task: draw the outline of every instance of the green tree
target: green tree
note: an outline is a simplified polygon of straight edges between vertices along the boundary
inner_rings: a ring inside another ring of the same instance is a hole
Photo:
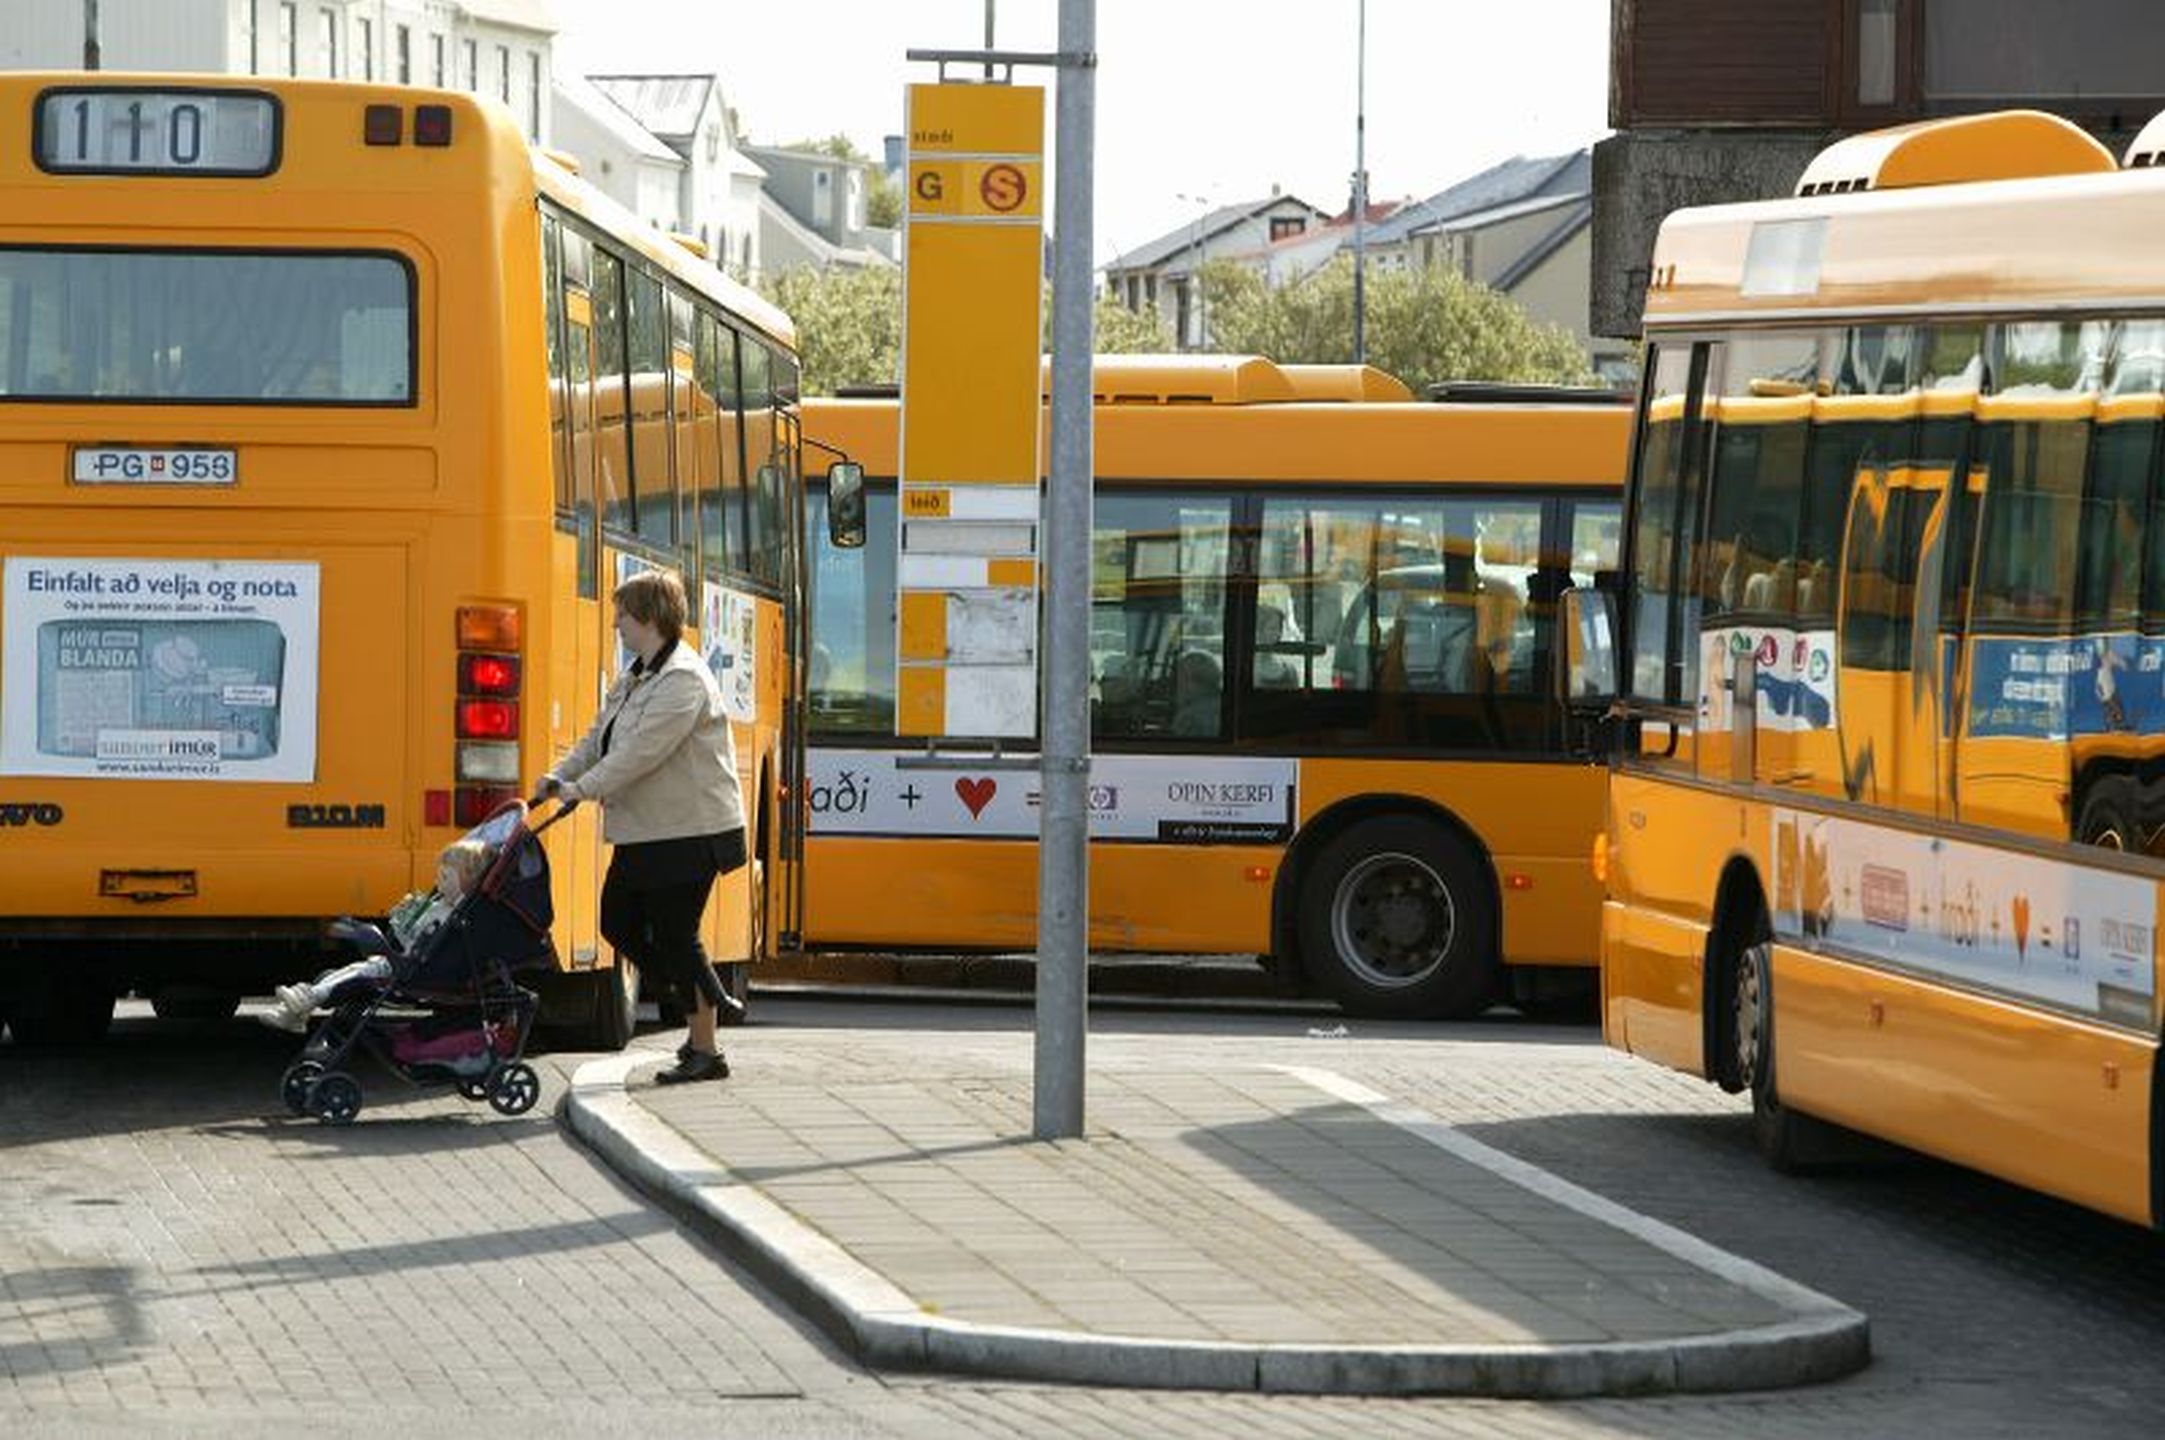
[[[1154,305],[1147,306],[1140,312],[1130,310],[1121,302],[1101,295],[1096,302],[1094,312],[1094,347],[1097,354],[1161,353],[1171,348],[1170,337]]]
[[[1367,361],[1416,388],[1451,379],[1586,384],[1593,376],[1586,349],[1563,327],[1541,324],[1503,295],[1442,268],[1371,270],[1365,280]],[[1352,358],[1352,264],[1343,256],[1298,281],[1272,290],[1254,272],[1236,262],[1218,261],[1205,265],[1201,285],[1212,347],[1227,353],[1252,353],[1288,363],[1349,363]]]
[[[902,331],[901,278],[899,270],[885,266],[859,269],[798,269],[784,273],[764,287],[767,294],[796,324],[803,367],[802,385],[806,394],[825,395],[842,386],[894,384],[898,378]]]

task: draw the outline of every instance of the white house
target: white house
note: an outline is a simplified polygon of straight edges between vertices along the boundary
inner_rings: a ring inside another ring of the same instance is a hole
[[[548,93],[556,26],[545,0],[100,0],[100,60],[102,69],[340,78],[463,90],[497,99],[511,109],[531,140],[550,142]],[[81,0],[5,0],[0,33],[0,69],[78,69],[85,63],[85,8]]]
[[[1182,348],[1200,348],[1206,343],[1207,325],[1196,275],[1206,260],[1247,254],[1267,244],[1303,234],[1323,224],[1329,216],[1307,202],[1274,191],[1269,197],[1222,206],[1197,215],[1195,219],[1111,260],[1106,266],[1107,296],[1138,312],[1153,306],[1170,321],[1174,342]]]
[[[764,269],[760,199],[767,172],[742,147],[718,77],[711,74],[660,74],[588,76],[591,86],[682,162],[675,172],[677,192],[664,227],[699,239],[717,265],[754,278]],[[641,206],[638,213],[653,219],[654,213]],[[581,154],[577,146],[565,145],[574,155]]]
[[[552,127],[557,149],[578,161],[581,177],[658,230],[698,234],[686,229],[682,207],[688,164],[684,157],[642,126],[595,85],[577,76],[558,76],[552,91]]]

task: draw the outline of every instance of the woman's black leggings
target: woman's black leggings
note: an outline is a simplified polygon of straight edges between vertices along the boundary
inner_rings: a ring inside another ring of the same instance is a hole
[[[700,924],[714,877],[690,883],[641,888],[626,882],[613,864],[601,890],[599,922],[602,934],[620,955],[628,956],[646,978],[674,989],[682,1003],[689,1007],[697,995],[718,1006],[724,1003],[725,992],[704,948],[700,934]]]

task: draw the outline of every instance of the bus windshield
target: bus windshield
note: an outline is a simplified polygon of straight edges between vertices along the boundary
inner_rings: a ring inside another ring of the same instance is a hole
[[[382,254],[0,247],[0,396],[12,400],[404,405],[413,402],[413,273],[403,260]]]

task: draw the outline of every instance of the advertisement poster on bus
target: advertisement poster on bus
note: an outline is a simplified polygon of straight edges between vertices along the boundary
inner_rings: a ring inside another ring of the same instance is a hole
[[[734,721],[751,724],[757,716],[756,659],[757,626],[755,600],[750,596],[710,582],[703,584],[700,623],[702,653],[721,690],[726,714]]]
[[[1775,930],[1779,939],[1826,947],[1929,976],[2145,1029],[2154,1026],[2153,942],[2157,904],[2154,881],[1825,814],[1777,808],[1772,817]]]
[[[2041,639],[1980,637],[1972,643],[1969,727],[1971,735],[2062,741],[2075,737],[2124,732],[2155,734],[2165,723],[2165,694],[2161,694],[2160,677],[2165,655],[2158,642],[2126,632]]]
[[[1286,757],[1092,756],[1088,797],[1093,839],[1193,844],[1282,844],[1290,839],[1296,819],[1297,761]],[[812,834],[906,837],[1032,839],[1039,834],[1039,779],[1034,770],[973,770],[909,768],[907,752],[823,749],[809,755]]]
[[[5,642],[0,642],[0,774],[266,782],[307,782],[316,778],[319,570],[313,563],[10,556],[0,590]]]
[[[1756,662],[1757,727],[1782,733],[1832,729],[1837,719],[1834,668],[1834,633],[1830,630],[1798,630],[1781,627],[1741,626],[1706,630],[1701,637],[1702,730],[1713,734],[1730,730],[1731,701],[1728,682],[1738,657],[1751,653]]]

